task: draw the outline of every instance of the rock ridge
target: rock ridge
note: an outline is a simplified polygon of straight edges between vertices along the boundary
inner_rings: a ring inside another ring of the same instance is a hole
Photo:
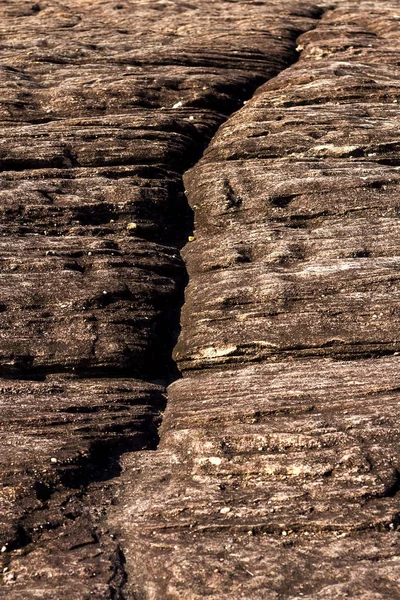
[[[125,581],[134,577],[127,569],[121,545],[107,516],[119,493],[122,453],[152,450],[158,445],[158,428],[166,401],[166,385],[178,376],[171,354],[179,329],[179,312],[188,275],[179,251],[192,233],[193,219],[184,194],[181,174],[196,162],[220,124],[260,86],[296,59],[295,40],[299,34],[313,27],[322,10],[318,4],[285,0],[277,9],[267,2],[124,2],[120,4],[74,0],[65,5],[52,0],[36,3],[3,0],[0,5],[2,39],[0,80],[3,93],[0,101],[1,233],[0,365],[1,435],[3,445],[0,531],[3,574],[1,598],[125,598]]]
[[[110,521],[119,529],[131,580],[127,582],[128,597],[183,599],[207,598],[266,599],[400,598],[398,568],[399,483],[398,372],[397,290],[398,252],[397,247],[399,166],[397,133],[399,10],[394,2],[340,2],[326,11],[317,27],[298,37],[299,61],[257,89],[252,99],[221,126],[199,162],[183,178],[195,219],[194,240],[182,250],[189,276],[175,357],[184,377],[170,385],[157,452],[122,456],[124,487]]]

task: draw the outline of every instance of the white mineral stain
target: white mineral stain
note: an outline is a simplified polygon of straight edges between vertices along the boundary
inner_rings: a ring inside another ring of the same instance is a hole
[[[215,346],[204,348],[199,351],[198,356],[202,358],[215,358],[220,357],[227,356],[233,353],[237,350],[237,345],[226,345],[228,346],[213,347]]]

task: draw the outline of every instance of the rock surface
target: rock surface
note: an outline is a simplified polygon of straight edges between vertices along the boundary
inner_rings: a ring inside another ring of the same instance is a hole
[[[121,2],[71,0],[66,6],[54,0],[36,2],[0,1],[1,27],[0,250],[0,433],[1,441],[0,540],[3,574],[0,598],[196,599],[399,598],[399,445],[398,406],[400,334],[398,330],[399,214],[399,11],[396,2],[333,0]]]
[[[119,512],[113,518],[119,526],[129,573],[135,571],[132,593],[147,598],[242,598],[267,599],[400,598],[399,555],[399,429],[397,416],[399,399],[398,252],[399,141],[398,136],[398,7],[392,2],[341,2],[323,16],[316,28],[298,39],[301,60],[258,89],[251,101],[220,127],[200,162],[184,178],[189,201],[195,213],[195,239],[183,251],[190,278],[181,320],[182,331],[174,354],[184,377],[170,386],[156,455],[125,455]]]

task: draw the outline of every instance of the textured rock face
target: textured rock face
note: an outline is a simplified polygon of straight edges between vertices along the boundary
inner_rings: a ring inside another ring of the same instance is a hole
[[[157,447],[157,430],[166,401],[165,386],[178,375],[171,355],[179,330],[179,314],[187,273],[179,251],[193,231],[193,216],[184,193],[182,174],[195,163],[220,124],[262,84],[295,61],[297,35],[312,28],[322,9],[316,3],[282,2],[278,6],[267,3],[195,2],[191,3],[82,1],[33,3],[2,0],[1,5],[0,192],[1,273],[0,300],[0,434],[2,442],[2,486],[0,494],[0,543],[3,573],[2,598],[121,598],[126,575],[120,546],[104,518],[119,486],[119,454]]]
[[[200,162],[184,176],[189,202],[195,213],[195,239],[183,251],[190,278],[181,320],[182,331],[174,353],[184,377],[170,386],[158,449],[154,455],[126,456],[123,460],[126,484],[114,522],[119,523],[128,569],[135,570],[133,590],[147,598],[369,598],[399,598],[399,465],[398,386],[399,359],[398,304],[398,201],[399,185],[398,126],[398,7],[394,3],[340,2],[325,13],[316,28],[297,39],[301,60],[258,89],[254,97],[219,129]]]
[[[398,99],[399,10],[395,2],[304,1],[132,2],[0,2],[1,27],[0,252],[0,421],[2,485],[0,492],[0,544],[4,572],[0,598],[140,598],[157,599],[399,598],[398,551],[399,430],[397,415],[399,381],[398,284],[398,194],[399,190]],[[183,376],[180,380],[171,354],[181,328],[174,355]],[[188,279],[182,319],[179,313]]]

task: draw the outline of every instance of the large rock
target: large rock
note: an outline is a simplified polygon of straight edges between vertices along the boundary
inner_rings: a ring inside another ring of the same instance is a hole
[[[156,448],[166,385],[178,376],[171,355],[179,330],[179,312],[187,276],[179,251],[192,233],[193,218],[184,196],[182,174],[197,161],[219,125],[262,84],[296,61],[296,36],[314,27],[322,9],[319,2],[140,2],[74,1],[62,4],[54,0],[36,3],[4,0],[0,3],[1,28],[0,107],[1,135],[0,280],[0,328],[1,424],[3,484],[0,541],[4,586],[0,590],[4,598],[122,598],[122,588],[127,577],[120,546],[106,523],[106,512],[119,488],[120,454]]]
[[[400,597],[398,551],[400,469],[398,411],[399,332],[398,325],[399,288],[398,215],[399,208],[398,77],[398,6],[392,2],[342,2],[325,14],[315,29],[298,38],[300,61],[257,90],[257,94],[219,129],[200,162],[183,177],[195,216],[195,239],[183,251],[190,275],[182,317],[182,332],[174,353],[184,377],[170,386],[157,452],[124,456],[119,506],[112,520],[120,530],[128,571],[135,574],[128,589],[132,597],[180,599],[328,599],[349,597],[375,600]]]

